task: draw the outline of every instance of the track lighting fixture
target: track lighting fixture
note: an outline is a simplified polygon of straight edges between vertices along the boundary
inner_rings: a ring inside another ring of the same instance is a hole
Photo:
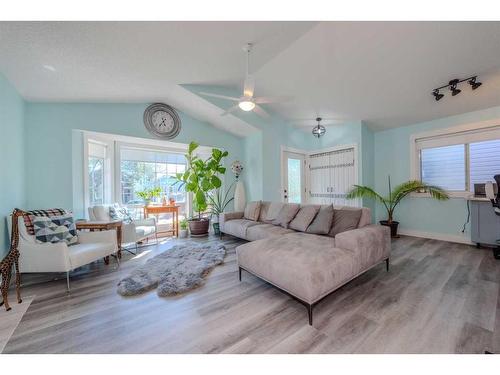
[[[441,89],[449,88],[449,89],[453,97],[459,94],[463,91],[456,87],[461,83],[467,81],[471,86],[472,90],[475,90],[483,84],[477,81],[477,76],[473,76],[462,80],[456,79],[451,80],[448,84],[437,88],[433,90],[432,94],[435,98],[436,101],[438,101],[444,97],[444,94],[440,93]]]
[[[474,90],[475,90],[483,84],[481,82],[477,82],[476,79],[478,77],[474,77],[472,78],[467,82],[471,85],[473,91]]]
[[[438,101],[444,97],[444,94],[440,94],[438,89],[437,89],[433,91],[433,95],[434,95],[436,101]]]
[[[457,89],[457,85],[459,82],[459,80],[457,79],[455,79],[449,82],[450,90],[452,94],[452,96],[454,96],[458,95],[461,91],[460,89]]]
[[[319,117],[315,119],[318,122],[316,126],[312,128],[312,133],[316,138],[320,138],[322,136],[326,133],[326,130],[324,126],[320,125],[322,118]]]

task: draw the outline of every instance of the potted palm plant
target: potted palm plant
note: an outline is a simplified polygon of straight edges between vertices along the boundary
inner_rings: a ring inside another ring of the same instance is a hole
[[[223,213],[225,209],[235,198],[229,196],[233,185],[233,183],[224,194],[221,189],[217,189],[213,194],[208,196],[209,201],[210,205],[209,211],[213,219],[213,223],[212,223],[215,235],[220,235],[219,216]]]
[[[218,175],[222,175],[226,173],[226,168],[222,166],[222,159],[228,155],[228,151],[222,151],[216,148],[212,149],[211,155],[208,159],[204,160],[198,157],[195,152],[199,145],[195,142],[191,142],[188,147],[188,151],[186,155],[187,166],[185,173],[177,173],[176,179],[179,184],[179,189],[184,186],[186,191],[193,193],[193,209],[198,213],[197,217],[190,218],[188,221],[190,234],[195,236],[208,234],[209,222],[208,218],[202,217],[202,213],[206,211],[208,206],[208,196],[210,192],[221,187],[222,182]]]
[[[449,198],[448,194],[441,188],[436,186],[426,184],[420,181],[412,180],[408,181],[396,186],[392,191],[390,176],[388,177],[389,194],[386,198],[369,187],[358,185],[354,185],[353,189],[346,196],[347,199],[363,198],[370,198],[382,203],[387,211],[387,220],[381,220],[379,224],[391,227],[391,237],[397,237],[397,231],[399,222],[394,220],[394,213],[395,209],[400,202],[411,193],[416,192],[426,192],[433,198],[439,200],[448,200]]]

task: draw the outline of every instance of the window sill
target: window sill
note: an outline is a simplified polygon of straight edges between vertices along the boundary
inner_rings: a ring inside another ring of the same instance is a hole
[[[447,192],[451,200],[452,199],[467,199],[473,196],[473,193],[467,191],[463,192],[458,192],[454,191],[456,192]],[[410,197],[415,198],[431,198],[431,195],[428,193],[412,193],[411,192]]]

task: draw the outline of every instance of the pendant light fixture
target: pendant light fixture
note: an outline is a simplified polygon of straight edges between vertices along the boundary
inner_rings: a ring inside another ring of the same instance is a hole
[[[320,125],[322,118],[318,117],[317,119],[316,117],[317,124],[314,128],[313,126],[312,133],[314,137],[319,138],[322,136],[326,133],[326,130],[324,126]]]

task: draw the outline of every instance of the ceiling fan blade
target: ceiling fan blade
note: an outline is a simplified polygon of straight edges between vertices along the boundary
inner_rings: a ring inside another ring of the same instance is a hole
[[[244,87],[243,92],[245,97],[253,97],[253,96],[255,85],[254,77],[251,75],[247,75],[244,82]]]
[[[238,103],[237,105],[235,105],[231,107],[222,113],[221,116],[226,116],[226,115],[231,113],[234,112],[239,109]]]
[[[253,101],[257,104],[259,104],[275,103],[286,102],[292,100],[293,98],[289,96],[279,96],[275,97],[256,97]]]
[[[253,111],[261,117],[268,119],[270,118],[269,112],[268,114],[261,106],[257,105],[256,105],[253,110]]]
[[[239,101],[239,98],[222,95],[205,92],[199,92],[199,94],[206,96],[212,97],[229,100],[234,101]]]

